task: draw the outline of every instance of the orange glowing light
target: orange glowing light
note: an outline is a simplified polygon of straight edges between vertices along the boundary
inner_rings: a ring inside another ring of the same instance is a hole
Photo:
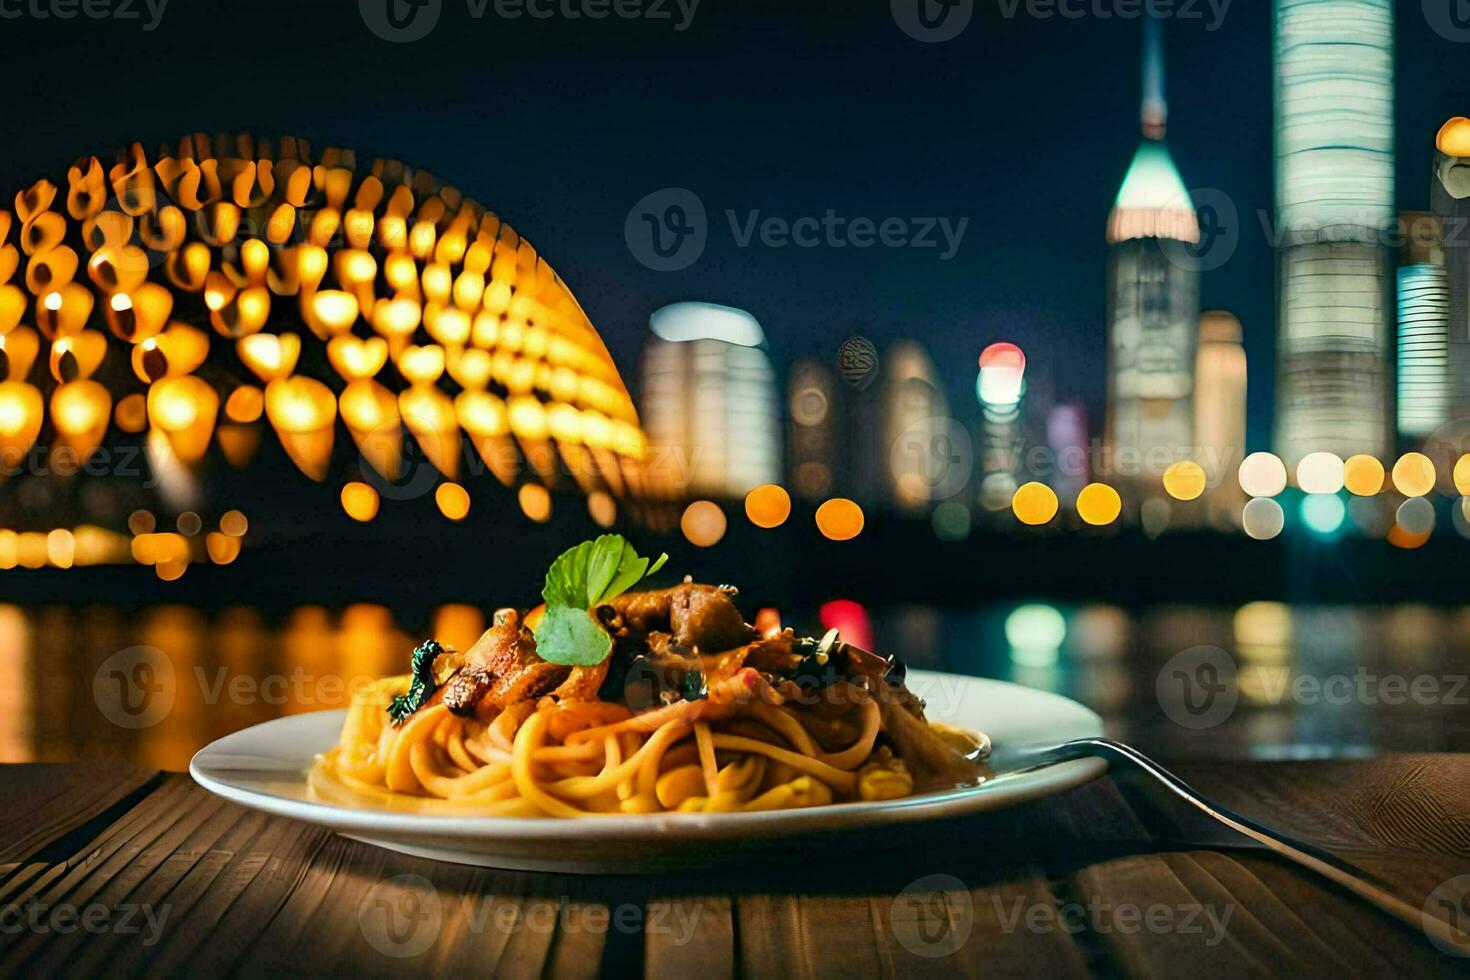
[[[242,385],[234,390],[227,399],[225,407],[226,416],[233,422],[246,424],[258,421],[264,411],[264,395],[260,388],[250,385]]]
[[[789,493],[779,485],[767,484],[752,489],[745,498],[745,509],[748,519],[758,527],[770,529],[781,526],[790,516],[792,505]]]
[[[345,513],[354,520],[364,524],[370,522],[378,515],[380,500],[377,491],[368,484],[360,482],[350,482],[342,488],[340,496],[341,504]]]
[[[1039,526],[1049,523],[1057,513],[1059,506],[1059,501],[1054,491],[1047,485],[1037,482],[1028,482],[1017,489],[1011,501],[1012,510],[1021,523],[1031,526]]]
[[[1431,492],[1434,486],[1436,474],[1433,462],[1422,453],[1411,452],[1403,455],[1393,467],[1392,476],[1395,488],[1407,497],[1417,497],[1424,496]]]
[[[470,497],[465,488],[455,483],[447,482],[439,485],[435,492],[435,501],[442,515],[448,519],[455,522],[462,521],[468,514],[470,507]]]
[[[727,531],[727,520],[723,511],[716,502],[705,500],[691,502],[683,513],[680,522],[681,531],[690,542],[699,547],[711,547],[719,542]]]
[[[815,518],[818,529],[828,539],[836,541],[847,541],[856,537],[863,531],[865,520],[864,514],[858,503],[846,498],[832,498],[823,503],[817,510]]]
[[[550,495],[546,488],[538,484],[527,483],[521,486],[518,492],[518,502],[525,516],[538,523],[544,523],[550,518],[551,510],[551,502]]]
[[[1092,483],[1083,488],[1076,499],[1076,508],[1080,517],[1085,523],[1095,526],[1107,526],[1116,521],[1121,512],[1122,506],[1121,498],[1116,489],[1101,483]]]

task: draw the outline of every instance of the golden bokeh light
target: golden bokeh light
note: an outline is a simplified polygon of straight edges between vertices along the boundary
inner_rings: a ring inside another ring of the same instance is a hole
[[[744,506],[747,517],[756,526],[767,529],[775,528],[785,523],[789,517],[792,509],[792,503],[789,493],[781,486],[774,484],[766,484],[754,488],[747,493]]]
[[[345,513],[354,520],[363,523],[371,522],[377,516],[380,504],[379,495],[375,489],[366,483],[354,481],[348,483],[342,488],[340,496],[341,505]]]
[[[549,492],[545,487],[538,484],[528,483],[522,485],[518,492],[518,502],[523,514],[529,519],[538,523],[544,523],[550,519],[551,513],[551,500]]]
[[[613,526],[617,518],[617,504],[613,497],[604,491],[598,490],[588,495],[587,506],[590,518],[601,528],[608,529]]]
[[[1195,500],[1205,492],[1207,481],[1205,471],[1198,463],[1186,460],[1173,463],[1163,473],[1163,485],[1166,492],[1176,500],[1187,501]]]
[[[1059,501],[1054,491],[1047,485],[1037,482],[1028,482],[1017,489],[1012,498],[1011,507],[1014,514],[1021,523],[1031,526],[1039,526],[1050,522],[1058,511]]]
[[[680,528],[685,537],[693,544],[699,547],[712,547],[724,537],[727,529],[727,518],[718,504],[708,500],[696,500],[687,506],[680,519]]]
[[[435,502],[441,514],[448,519],[455,522],[462,521],[469,513],[471,500],[468,491],[461,485],[450,482],[439,484],[435,492]]]
[[[221,516],[219,523],[219,530],[228,537],[243,537],[248,531],[249,523],[245,515],[240,510],[230,510]]]
[[[1464,454],[1459,457],[1453,469],[1453,481],[1457,491],[1463,496],[1470,496],[1470,454]]]
[[[261,389],[252,385],[243,385],[233,390],[225,403],[225,414],[230,421],[243,424],[253,423],[260,419],[264,410],[264,395]]]
[[[1343,478],[1344,485],[1349,492],[1357,496],[1370,497],[1379,494],[1383,487],[1386,474],[1383,464],[1374,456],[1363,454],[1350,456],[1344,463]]]
[[[1433,490],[1436,478],[1436,471],[1433,463],[1424,453],[1410,452],[1403,455],[1395,464],[1392,471],[1393,486],[1406,497],[1418,497],[1425,496]]]
[[[822,535],[833,541],[846,541],[857,537],[863,530],[865,523],[865,516],[862,509],[856,502],[846,498],[832,498],[820,505],[815,516],[816,525]]]
[[[1085,523],[1095,526],[1106,526],[1115,522],[1121,513],[1122,501],[1118,491],[1112,487],[1101,483],[1092,483],[1083,488],[1079,493],[1076,502],[1076,508],[1079,516]]]

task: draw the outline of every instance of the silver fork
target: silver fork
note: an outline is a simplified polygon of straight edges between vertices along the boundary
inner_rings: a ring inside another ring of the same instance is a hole
[[[1001,781],[1022,773],[1072,760],[1097,757],[1107,760],[1111,775],[1130,802],[1164,819],[1154,822],[1175,832],[1165,839],[1174,844],[1204,848],[1250,848],[1270,851],[1348,890],[1388,914],[1444,943],[1470,954],[1470,941],[1449,922],[1425,913],[1394,895],[1384,881],[1320,848],[1248,818],[1202,796],[1174,774],[1130,746],[1109,738],[1091,737],[1058,744],[997,748],[986,762]]]

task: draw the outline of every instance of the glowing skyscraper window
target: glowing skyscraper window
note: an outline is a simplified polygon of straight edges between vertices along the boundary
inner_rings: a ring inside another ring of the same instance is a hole
[[[1408,437],[1427,437],[1451,419],[1451,391],[1449,369],[1449,345],[1450,283],[1444,260],[1442,225],[1437,217],[1420,213],[1407,213],[1404,222],[1406,231],[1402,265],[1398,271],[1398,364],[1397,415],[1399,432]]]
[[[1275,0],[1277,226],[1279,290],[1276,448],[1291,467],[1309,452],[1384,454],[1388,447],[1388,353],[1393,261],[1385,240],[1394,226],[1393,0]]]
[[[650,319],[652,333],[643,352],[640,400],[650,444],[678,486],[689,495],[741,497],[754,486],[781,481],[780,403],[773,366],[764,348],[765,337],[756,320],[745,312],[705,303],[681,303],[656,311]]]

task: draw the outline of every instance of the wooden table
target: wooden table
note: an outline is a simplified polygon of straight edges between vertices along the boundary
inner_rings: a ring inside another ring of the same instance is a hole
[[[834,841],[813,840],[809,865],[672,879],[581,877],[491,871],[406,857],[228,803],[197,788],[187,776],[94,765],[0,767],[0,969],[4,974],[329,973],[498,974],[529,977],[643,973],[713,980],[722,976],[1012,975],[1435,975],[1465,972],[1470,962],[1441,953],[1417,930],[1270,856],[1245,852],[1157,851],[1137,816],[1108,779],[1060,797],[946,828],[900,858],[874,858]],[[1445,882],[1470,874],[1470,754],[1353,761],[1190,765],[1179,774],[1220,801],[1329,848],[1389,881],[1417,909]],[[1470,931],[1470,877],[1429,904]]]

